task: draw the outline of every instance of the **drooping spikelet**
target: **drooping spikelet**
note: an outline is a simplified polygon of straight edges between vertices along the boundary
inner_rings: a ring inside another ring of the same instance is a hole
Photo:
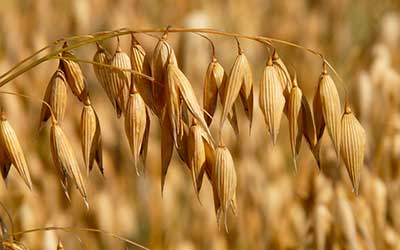
[[[88,91],[87,89],[86,82],[83,75],[81,68],[78,62],[74,61],[76,57],[69,51],[65,51],[63,52],[62,53],[62,57],[68,58],[72,58],[70,59],[61,59],[62,67],[63,65],[63,70],[65,73],[66,79],[69,85],[71,90],[76,97],[81,101],[84,101],[87,96]],[[64,48],[68,46],[67,43],[64,43]]]
[[[111,83],[112,94],[118,105],[117,114],[119,118],[125,110],[126,101],[128,93],[130,88],[131,80],[131,73],[122,69],[126,69],[131,70],[131,62],[129,57],[126,53],[122,51],[122,50],[118,41],[117,49],[111,60],[110,65],[116,68],[111,68],[111,73],[110,77]]]
[[[152,87],[153,97],[156,101],[156,105],[157,113],[160,114],[162,109],[165,105],[164,94],[164,89],[166,85],[167,75],[167,67],[169,63],[177,65],[177,62],[174,51],[170,45],[166,42],[166,35],[159,40],[159,41],[154,49],[152,58],[151,63],[151,73],[155,81],[153,82]]]
[[[295,167],[295,171],[297,171],[297,166],[296,157],[299,152],[301,143],[303,127],[302,104],[302,92],[297,83],[296,76],[293,81],[293,86],[290,92],[289,97],[288,111],[289,127],[290,140],[293,162]]]
[[[231,207],[233,213],[236,215],[237,211],[236,202],[236,193],[237,181],[236,172],[234,164],[233,159],[227,147],[226,147],[220,143],[216,150],[215,165],[213,176],[213,185],[215,185],[219,200],[220,206],[217,217],[220,218],[224,214],[225,225],[226,231],[228,231],[227,224],[227,216],[228,208]]]
[[[62,129],[55,120],[52,123],[50,134],[50,145],[52,157],[58,174],[65,193],[68,199],[69,197],[67,190],[68,185],[67,181],[68,177],[70,177],[79,191],[84,200],[86,206],[89,208],[86,192],[82,175],[75,155],[72,147],[67,137]]]
[[[6,118],[5,113],[1,110],[0,119],[0,147],[3,152],[2,157],[4,157],[1,163],[2,169],[3,179],[5,175],[6,177],[9,170],[10,162],[15,167],[17,171],[24,181],[29,188],[32,189],[32,183],[27,163],[20,143],[14,130],[11,125]]]
[[[192,174],[192,180],[195,190],[198,196],[201,188],[204,172],[205,171],[206,157],[205,146],[203,140],[202,132],[202,128],[194,121],[190,127],[188,139],[187,144],[187,156],[188,164]]]
[[[61,69],[58,69],[53,75],[47,87],[44,98],[43,100],[50,105],[55,117],[60,123],[63,121],[67,104],[67,82],[64,73]],[[40,120],[40,127],[43,125],[41,124],[45,122],[51,117],[51,113],[47,105],[43,104],[41,109]]]
[[[200,105],[197,100],[195,93],[189,81],[183,73],[177,66],[177,65],[173,63],[169,63],[167,71],[168,77],[168,82],[171,82],[172,86],[177,86],[179,91],[179,96],[181,96],[187,108],[193,116],[197,121],[198,123],[208,135],[211,140],[212,137],[208,127],[203,115],[203,111]]]
[[[205,114],[204,116],[208,126],[211,124],[215,111],[217,103],[218,91],[218,86],[220,86],[222,80],[218,71],[221,67],[216,58],[213,58],[211,62],[209,63],[204,81],[203,96],[203,105]]]
[[[361,170],[363,164],[366,139],[365,131],[352,112],[348,104],[346,104],[345,111],[342,117],[341,122],[342,135],[341,142],[341,156],[344,162],[351,181],[352,183],[354,192],[358,195],[358,190],[359,186]]]
[[[101,173],[104,174],[102,152],[102,141],[100,125],[98,117],[88,97],[84,104],[81,116],[81,137],[83,157],[88,174],[92,170],[95,159]]]
[[[64,247],[61,241],[59,239],[57,246],[57,250],[64,250]]]
[[[340,154],[340,141],[341,137],[340,132],[340,123],[342,110],[340,102],[340,98],[338,93],[334,82],[324,67],[324,69],[320,77],[319,86],[319,93],[322,106],[322,113],[330,136],[335,147],[336,152],[339,160]]]
[[[276,50],[274,50],[273,53],[272,57],[272,61],[273,65],[278,73],[280,83],[281,83],[283,93],[286,100],[286,104],[288,101],[290,92],[292,88],[292,83],[290,79],[290,75],[285,65],[282,60],[279,56]]]
[[[246,57],[242,50],[240,50],[238,55],[235,60],[225,86],[224,91],[223,110],[221,115],[220,126],[220,130],[221,130],[226,119],[233,108],[234,104],[240,93],[242,97],[242,101],[244,105],[246,114],[248,116],[250,123],[250,130],[252,122],[253,98],[253,90],[252,75],[251,71],[250,66]]]
[[[259,104],[262,111],[264,115],[265,122],[268,128],[268,130],[272,138],[273,143],[276,144],[277,136],[279,132],[280,124],[283,111],[285,104],[285,99],[283,94],[281,85],[278,73],[276,69],[272,63],[272,58],[270,57],[264,70],[261,80],[260,89]]]
[[[151,74],[149,59],[143,47],[139,43],[132,34],[131,40],[130,53],[130,57],[132,70],[150,76]],[[155,101],[152,94],[152,82],[144,77],[137,74],[132,73],[131,86],[134,85],[137,90],[140,94],[143,100],[150,109],[157,115],[158,115],[155,105]]]
[[[131,151],[133,158],[133,164],[136,170],[137,175],[139,175],[139,169],[140,157],[142,150],[147,124],[147,115],[145,103],[139,93],[136,91],[130,94],[128,100],[125,117],[125,129],[126,135],[128,139]]]
[[[93,68],[95,75],[97,79],[100,83],[107,95],[110,101],[118,114],[122,113],[121,108],[118,104],[117,100],[114,98],[113,89],[111,78],[111,68],[104,66],[96,64],[93,64]],[[105,48],[103,47],[98,43],[96,43],[97,47],[97,50],[93,58],[93,61],[100,64],[109,65],[111,59],[109,58],[111,57]]]

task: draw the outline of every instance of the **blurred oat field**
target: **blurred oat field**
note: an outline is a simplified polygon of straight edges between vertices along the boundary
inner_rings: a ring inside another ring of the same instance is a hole
[[[343,162],[338,163],[334,147],[326,131],[321,141],[320,171],[304,139],[297,160],[298,172],[294,172],[290,142],[288,119],[283,115],[277,143],[273,145],[258,103],[261,76],[270,52],[261,43],[239,39],[251,66],[254,83],[254,114],[251,134],[242,107],[238,108],[239,132],[237,137],[229,125],[224,126],[222,136],[234,159],[237,178],[237,217],[228,212],[228,234],[222,225],[218,226],[214,210],[213,189],[205,176],[199,197],[200,203],[193,188],[191,173],[175,151],[170,165],[163,194],[160,190],[161,172],[161,132],[158,118],[152,113],[145,174],[137,176],[122,119],[118,119],[90,64],[80,63],[101,125],[104,178],[96,166],[87,176],[82,154],[80,136],[81,103],[68,89],[68,104],[63,125],[81,169],[90,206],[88,211],[74,186],[69,189],[71,201],[67,200],[56,173],[50,150],[50,124],[38,131],[42,103],[0,93],[0,104],[17,134],[29,166],[33,187],[31,192],[12,166],[6,181],[0,183],[0,200],[12,218],[12,224],[3,208],[0,217],[10,232],[55,226],[82,228],[96,228],[122,236],[150,249],[222,249],[340,249],[359,250],[400,249],[400,46],[400,2],[396,0],[326,0],[322,1],[300,0],[173,1],[107,0],[0,0],[0,74],[44,46],[60,38],[122,28],[139,29],[164,28],[170,25],[174,28],[210,28],[238,33],[272,37],[296,43],[322,53],[343,79],[343,83],[333,74],[343,108],[346,96],[354,113],[366,132],[367,140],[359,193],[355,195]],[[211,54],[209,43],[198,35],[170,33],[167,40],[175,52],[179,67],[190,81],[200,105],[203,99],[203,84]],[[129,245],[106,234],[59,230],[24,234],[15,239],[28,249],[56,250],[59,239],[66,249],[126,249]],[[296,73],[298,82],[308,102],[312,103],[322,68],[320,58],[298,49],[279,44],[274,44],[292,76]],[[58,60],[50,60],[23,74],[0,89],[42,99],[52,74],[57,70]],[[231,37],[206,35],[214,41],[217,58],[228,74],[237,55],[236,41]],[[137,38],[147,53],[151,54],[158,41],[152,37],[138,33]],[[95,43],[74,50],[75,56],[91,60],[96,51]],[[215,118],[211,126],[211,134],[217,134],[222,108],[218,100]],[[116,50],[117,40],[113,38],[102,43],[112,54]],[[121,49],[129,54],[130,36],[121,36]]]

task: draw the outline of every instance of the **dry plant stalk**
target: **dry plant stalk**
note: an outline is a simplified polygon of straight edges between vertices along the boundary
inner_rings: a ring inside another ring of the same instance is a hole
[[[260,89],[259,104],[264,116],[265,122],[268,128],[268,130],[272,138],[273,144],[275,145],[277,140],[277,136],[279,132],[280,124],[283,111],[285,104],[285,100],[278,72],[274,66],[273,67],[272,58],[270,57],[265,68],[264,69],[260,85]]]
[[[68,187],[68,177],[70,177],[79,191],[81,195],[84,200],[86,207],[89,208],[86,191],[84,184],[83,178],[75,155],[72,147],[67,137],[57,121],[53,120],[50,135],[50,145],[52,157],[58,174],[65,193],[66,197],[69,198],[67,187]]]
[[[103,161],[102,152],[102,144],[100,123],[96,112],[91,103],[89,98],[87,98],[84,103],[81,116],[81,131],[82,150],[84,158],[85,165],[87,170],[87,175],[91,171],[95,160],[101,173],[104,175]]]
[[[7,176],[10,166],[10,162],[15,167],[17,171],[24,181],[27,186],[32,190],[32,183],[27,163],[20,143],[14,130],[11,125],[8,121],[3,111],[1,111],[0,118],[0,147],[2,152],[2,156],[3,160],[1,161],[3,178]]]
[[[62,53],[62,57],[68,58],[72,58],[70,59],[61,59],[62,67],[63,71],[65,72],[66,78],[71,90],[76,97],[82,102],[87,97],[88,91],[84,77],[80,66],[79,63],[73,60],[73,59],[77,58],[69,51],[65,51]],[[64,48],[68,46],[67,43],[64,43]]]
[[[45,102],[49,104],[53,112],[56,119],[62,124],[65,115],[65,111],[67,106],[67,81],[64,73],[60,67],[53,75],[46,89],[45,95],[43,99]],[[48,120],[51,116],[51,112],[46,104],[42,104],[41,112],[40,117],[40,127],[42,127],[42,124]]]
[[[366,139],[365,131],[352,112],[350,108],[346,102],[345,111],[342,117],[341,122],[342,137],[341,140],[341,155],[344,162],[352,184],[354,192],[358,194],[361,171],[363,164]]]

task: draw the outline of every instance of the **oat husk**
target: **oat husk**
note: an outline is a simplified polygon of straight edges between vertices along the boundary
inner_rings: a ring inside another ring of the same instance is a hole
[[[61,69],[57,69],[55,73],[53,74],[49,83],[46,89],[45,95],[43,99],[45,102],[49,104],[53,112],[56,119],[62,124],[65,115],[65,111],[67,106],[67,81],[64,73]],[[45,122],[51,117],[51,112],[46,104],[42,104],[40,116],[40,123],[39,128],[41,128]]]
[[[20,143],[14,130],[11,125],[6,118],[5,113],[1,110],[0,119],[0,147],[3,151],[3,157],[5,157],[2,162],[2,169],[3,179],[5,175],[6,177],[9,170],[9,163],[11,162],[28,187],[32,190],[32,183],[27,163]]]
[[[285,99],[283,94],[281,85],[278,73],[276,69],[272,63],[272,58],[270,57],[264,70],[261,80],[260,89],[259,104],[264,116],[264,119],[266,124],[274,145],[276,144],[278,133],[279,135],[279,130],[284,107],[285,105]]]
[[[341,156],[344,162],[352,184],[354,192],[358,194],[361,171],[363,164],[366,141],[366,136],[365,131],[352,112],[350,107],[346,103],[345,111],[342,117],[341,122],[342,137],[341,140]]]
[[[88,92],[88,91],[85,79],[80,66],[79,63],[73,60],[74,59],[76,58],[72,52],[68,51],[64,51],[63,53],[62,51],[62,57],[68,58],[72,58],[70,59],[60,59],[60,60],[62,64],[62,69],[65,73],[66,79],[69,86],[74,95],[82,102],[86,99]],[[67,43],[64,43],[64,48],[68,46]]]
[[[103,161],[102,152],[102,141],[100,123],[96,112],[91,103],[89,99],[87,99],[84,104],[81,115],[81,137],[83,157],[87,171],[87,175],[91,171],[95,160],[101,173],[104,175]]]

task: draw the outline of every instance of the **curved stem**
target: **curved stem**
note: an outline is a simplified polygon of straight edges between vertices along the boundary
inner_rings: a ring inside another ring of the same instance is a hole
[[[51,57],[65,51],[70,50],[84,46],[88,44],[108,39],[117,36],[122,36],[137,33],[164,33],[164,36],[169,33],[183,33],[188,32],[203,33],[241,38],[257,41],[267,41],[271,43],[273,42],[282,44],[300,49],[318,56],[325,61],[324,57],[321,53],[309,48],[307,48],[298,44],[266,36],[246,35],[231,32],[227,32],[213,29],[199,28],[171,28],[170,26],[166,28],[156,29],[133,30],[126,28],[124,28],[112,31],[104,31],[86,35],[66,38],[63,40],[68,40],[74,38],[90,37],[90,38],[80,41],[61,49],[55,50],[24,67],[5,79],[2,79],[15,70],[15,69],[0,77],[0,87],[36,66],[46,61]],[[33,57],[28,57],[25,62]]]
[[[212,58],[216,58],[216,52],[214,44],[212,40],[208,37],[200,33],[193,33],[196,34],[202,37],[207,40],[208,40],[209,44],[211,45],[212,53]]]
[[[90,232],[95,233],[104,234],[109,236],[127,243],[138,248],[146,250],[149,250],[149,248],[143,246],[138,243],[137,243],[126,238],[115,234],[111,232],[105,231],[99,229],[91,228],[85,228],[65,227],[59,227],[53,226],[55,227],[51,227],[35,228],[26,230],[18,232],[12,233],[13,236],[17,236],[26,234],[31,233],[45,231],[54,231],[58,230],[68,232],[74,232],[78,231],[83,232]]]

